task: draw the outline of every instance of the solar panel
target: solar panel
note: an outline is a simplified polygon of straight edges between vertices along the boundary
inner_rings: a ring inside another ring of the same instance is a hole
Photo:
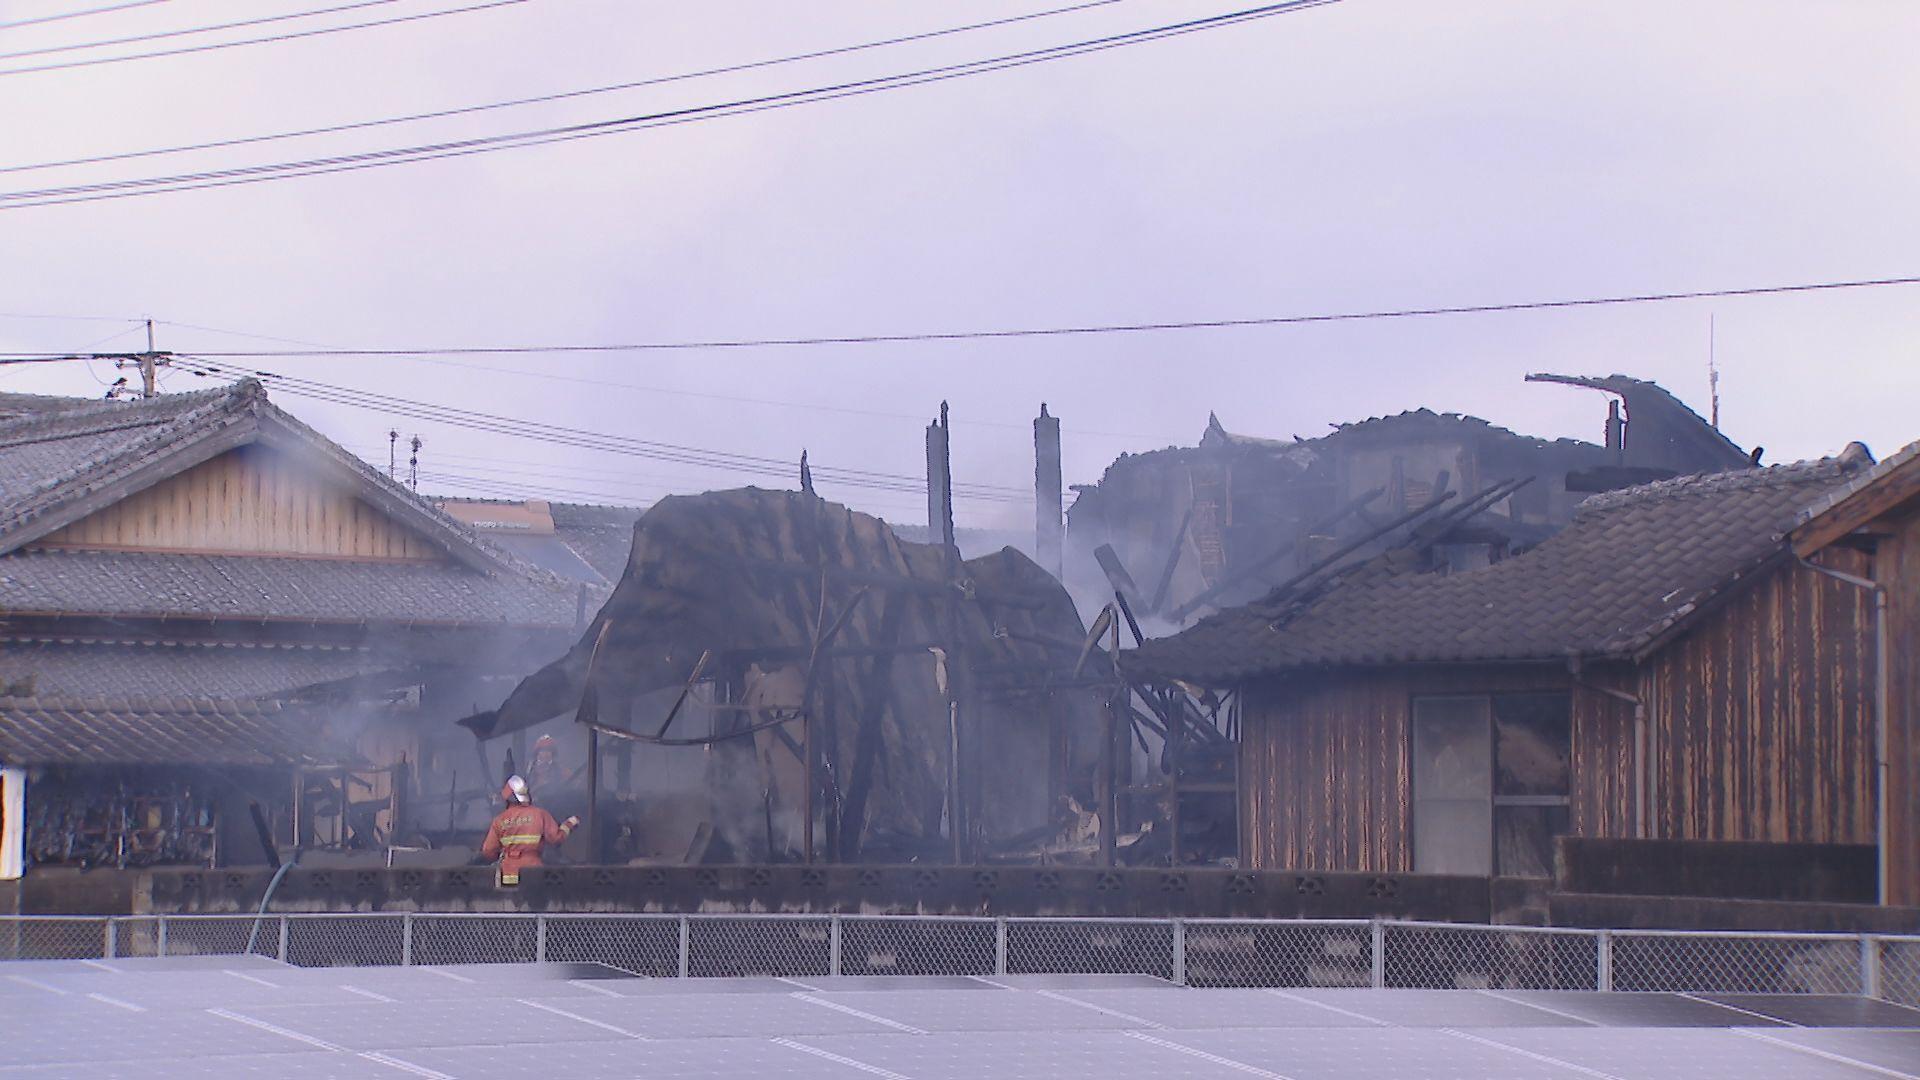
[[[405,1002],[314,1008],[295,1006],[235,1006],[231,1011],[238,1016],[284,1032],[289,1041],[302,1037],[353,1050],[368,1050],[513,1042],[540,1043],[623,1038],[619,1034],[577,1019],[535,1009],[512,999],[481,999],[465,1001]]]
[[[159,1059],[189,1059],[217,1052],[295,1054],[311,1049],[294,1041],[202,1011],[132,1013],[79,999],[71,1011],[57,1014],[39,1013],[30,1017],[9,1015],[0,1024],[4,1036],[5,1062],[16,1064],[87,1063]]]
[[[1137,1022],[1064,997],[1048,997],[1039,992],[963,993],[907,990],[838,993],[818,996],[820,1000],[917,1031],[1057,1031],[1115,1029],[1144,1026]]]
[[[1231,1077],[1246,1080],[1247,1070],[1159,1040],[1147,1041],[1121,1032],[1047,1032],[957,1033],[918,1035],[809,1036],[794,1040],[858,1062],[917,1080],[976,1080],[981,1076],[1002,1080],[1054,1080],[1071,1077],[1100,1077],[1104,1080],[1163,1080],[1170,1077],[1206,1079]]]
[[[1577,1026],[1589,1023],[1583,1019],[1528,1006],[1518,1001],[1476,991],[1443,990],[1297,989],[1281,991],[1287,996],[1385,1022],[1393,1026],[1422,1028],[1441,1027]]]
[[[1625,1038],[1620,1031],[1587,1029],[1479,1031],[1479,1037],[1629,1080],[1865,1080],[1865,1074],[1851,1066],[1806,1054],[1738,1031],[1673,1028],[1635,1031]]]
[[[570,964],[303,969],[233,957],[197,957],[189,964],[81,961],[0,963],[0,1076],[168,1079],[199,1076],[354,1077],[411,1071],[430,1076],[696,1077],[746,1075],[947,1078],[1101,1076],[1109,1079],[1270,1075],[1299,1080],[1495,1080],[1602,1076],[1625,1080],[1855,1080],[1873,1071],[1920,1080],[1920,1010],[1851,997],[1567,992],[1182,988],[1146,976],[901,977],[708,980],[629,978],[601,965]]]
[[[575,1017],[649,1038],[670,1039],[733,1037],[775,1037],[815,1033],[895,1031],[884,1022],[822,1003],[829,995],[804,995],[791,987],[788,994],[712,995],[571,999],[562,1003],[542,1001]],[[831,995],[833,1003],[852,995]]]
[[[821,1057],[771,1039],[726,1038],[643,1042],[629,1041],[549,1044],[538,1046],[491,1046],[392,1051],[386,1056],[413,1066],[456,1077],[496,1078],[505,1077],[564,1077],[570,1080],[630,1080],[635,1077],[662,1080],[723,1077],[790,1077],[802,1080],[853,1078],[873,1080],[873,1073]]]
[[[1828,1053],[1838,1054],[1852,1060],[1910,1075],[1920,1075],[1920,1030],[1889,1030],[1809,1029],[1767,1032],[1771,1038]]]
[[[1158,1033],[1164,1040],[1298,1080],[1572,1080],[1592,1077],[1576,1069],[1559,1066],[1446,1031],[1378,1028],[1337,1029],[1184,1031]]]
[[[1842,1026],[1853,1027],[1920,1027],[1920,1011],[1873,999],[1836,995],[1744,994],[1699,995],[1708,1000],[1801,1026],[1820,1027]]]
[[[1709,1027],[1776,1026],[1776,1022],[1693,998],[1667,993],[1608,993],[1589,991],[1500,991],[1500,996],[1541,1008],[1562,1012],[1594,1023],[1613,1026],[1658,1027]]]
[[[1380,1022],[1330,1009],[1267,989],[1232,989],[1186,990],[1175,988],[1145,989],[1134,988],[1054,991],[1060,995],[1095,1006],[1138,1017],[1168,1028],[1268,1027],[1272,1028],[1381,1026]]]

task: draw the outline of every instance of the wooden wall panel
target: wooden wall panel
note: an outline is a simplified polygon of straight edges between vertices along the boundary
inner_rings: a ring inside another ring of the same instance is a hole
[[[1367,678],[1261,683],[1249,691],[1243,711],[1242,778],[1243,853],[1250,867],[1268,869],[1405,870],[1411,861],[1405,804],[1407,789],[1405,721],[1406,682],[1395,674]]]
[[[1874,841],[1872,754],[1873,632],[1871,602],[1865,591],[1791,564],[1770,572],[1653,656],[1643,668],[1641,683],[1655,734],[1651,770],[1654,835],[1660,838],[1865,843]],[[1833,567],[1863,576],[1870,569],[1864,556],[1836,551],[1826,557]]]
[[[1499,668],[1441,668],[1361,671],[1304,679],[1264,681],[1248,688],[1243,715],[1241,794],[1243,858],[1250,868],[1405,872],[1412,869],[1410,701],[1429,694],[1514,693],[1569,690],[1570,675],[1557,665]],[[1572,690],[1572,824],[1577,836],[1633,836],[1633,707],[1587,688]],[[1617,686],[1631,685],[1630,673],[1588,676],[1590,681]]]
[[[1888,813],[1888,904],[1920,906],[1920,512],[1911,511],[1884,522],[1892,534],[1881,540],[1873,558],[1875,578],[1889,590]]]
[[[328,480],[283,452],[252,444],[223,454],[144,490],[49,535],[38,546],[99,549],[229,553],[340,558],[370,561],[430,561],[444,558],[442,551],[357,498],[348,488]]]

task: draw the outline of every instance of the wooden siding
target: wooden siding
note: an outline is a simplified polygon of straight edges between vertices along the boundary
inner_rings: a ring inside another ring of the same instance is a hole
[[[50,547],[326,557],[371,561],[416,561],[444,559],[444,553],[355,496],[346,486],[331,482],[284,453],[253,444],[222,454],[48,535],[38,546]]]
[[[1874,556],[1874,577],[1889,591],[1888,812],[1888,904],[1920,907],[1920,615],[1920,511],[1909,510],[1884,522],[1890,534],[1880,540]]]
[[[1413,866],[1409,721],[1411,700],[1416,696],[1473,693],[1515,693],[1570,690],[1570,675],[1556,665],[1492,668],[1379,669],[1308,678],[1263,681],[1248,687],[1243,714],[1241,773],[1242,856],[1248,868],[1404,872]],[[1572,821],[1577,835],[1632,836],[1632,707],[1590,690],[1572,688]]]
[[[1751,584],[1653,655],[1642,669],[1641,687],[1655,731],[1651,765],[1653,833],[1658,838],[1846,843],[1874,843],[1873,734],[1873,622],[1870,596],[1864,590],[1788,563]],[[1829,566],[1859,575],[1870,572],[1865,556],[1834,549],[1823,558]]]

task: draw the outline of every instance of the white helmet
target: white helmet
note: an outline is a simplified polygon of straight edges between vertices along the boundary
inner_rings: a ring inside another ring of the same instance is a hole
[[[530,798],[527,783],[520,775],[512,775],[506,782],[502,791],[502,797],[506,802],[524,804],[530,802]]]

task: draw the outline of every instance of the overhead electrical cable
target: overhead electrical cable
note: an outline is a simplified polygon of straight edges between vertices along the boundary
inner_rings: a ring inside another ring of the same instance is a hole
[[[237,29],[399,3],[405,0],[355,0],[355,2],[332,7],[285,13],[219,24],[151,32],[129,36],[0,53],[0,60],[77,51]]]
[[[555,102],[778,66],[982,30],[1123,3],[1128,0],[1090,0],[1086,2],[1003,18],[774,58],[602,86],[356,122],[174,146],[12,166],[0,166],[0,173],[31,171],[194,152],[446,118],[508,108]]]
[[[1567,309],[1709,299],[1801,294],[1920,284],[1920,275],[1819,282],[1459,305],[1192,320],[815,337],[727,339],[575,345],[411,347],[250,351],[198,351],[193,355],[214,360],[332,357],[466,356],[633,352],[853,345],[1059,337],[1217,329]],[[12,353],[0,358],[0,363],[31,362],[76,358],[71,354]]]
[[[794,474],[795,464],[778,459],[640,439],[452,407],[289,377],[271,372],[249,370],[202,362],[200,368],[220,378],[256,377],[281,393],[488,432],[574,447],[723,470],[786,477]],[[814,476],[847,486],[899,492],[924,493],[924,481],[917,477],[844,467],[814,466]],[[955,483],[954,497],[1013,502],[1032,498],[1024,489],[981,484]],[[192,373],[199,373],[189,358],[177,358],[174,364]]]
[[[411,23],[439,17],[494,9],[528,2],[528,0],[482,0],[462,6],[366,21],[229,41],[216,42],[126,55],[71,60],[24,67],[0,68],[0,76],[29,74],[200,53],[239,47],[296,40],[342,32]],[[367,0],[366,6],[393,0]]]
[[[0,210],[220,187],[384,167],[584,139],[785,108],[951,80],[1068,58],[1325,6],[1340,0],[1292,0],[1178,23],[991,58],[807,89],[600,121],[329,157],[181,174],[0,193]]]
[[[0,30],[5,30],[133,9],[169,2],[171,0],[131,0],[127,2],[49,15],[16,20],[0,23]]]

